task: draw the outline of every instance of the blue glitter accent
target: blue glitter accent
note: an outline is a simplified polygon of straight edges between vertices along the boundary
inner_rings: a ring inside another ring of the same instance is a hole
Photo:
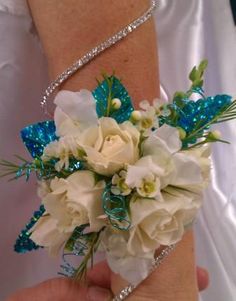
[[[186,131],[187,135],[191,133],[196,127],[198,128],[202,127],[207,124],[211,121],[225,108],[231,104],[232,97],[228,95],[216,95],[215,97],[211,97],[200,99],[195,102],[195,101],[187,99],[182,100],[181,106],[175,102],[169,106],[169,107],[172,112],[172,117],[174,111],[175,118],[161,116],[160,121],[161,119],[161,124],[166,123],[175,127],[181,127]],[[195,144],[195,141],[191,142]]]
[[[21,131],[21,136],[24,143],[33,158],[39,157],[43,154],[43,150],[46,145],[53,141],[58,139],[56,135],[56,130],[54,121],[46,121],[44,122],[39,122],[39,123],[28,126]]]
[[[41,205],[39,209],[39,210],[34,212],[33,216],[30,221],[21,232],[16,241],[14,248],[15,252],[20,253],[25,253],[29,251],[36,250],[41,247],[37,245],[30,239],[31,232],[30,234],[30,230],[44,213],[45,211],[45,209],[43,205]]]
[[[106,187],[103,193],[102,198],[102,202],[104,211],[108,218],[112,226],[119,229],[120,230],[127,230],[130,228],[131,224],[128,213],[128,201],[127,197],[120,195],[116,195],[112,194],[111,189],[111,185],[109,182]]]
[[[121,103],[121,105],[120,109],[114,111],[108,116],[113,118],[119,123],[121,123],[129,119],[132,112],[134,110],[130,96],[129,96],[127,91],[125,88],[117,78],[113,76],[109,77],[107,81],[106,79],[92,92],[94,97],[96,100],[96,107],[97,113],[99,118],[103,116],[106,116],[106,112],[108,103],[107,102],[109,95],[109,91],[111,90],[111,99],[116,98],[120,99]],[[108,84],[108,80],[113,83],[112,84],[111,89],[110,88]]]
[[[79,170],[83,170],[85,169],[84,164],[84,162],[82,161],[77,161],[76,159],[72,158],[71,158],[69,162],[69,166],[67,170],[66,168],[65,171],[67,171],[71,173],[75,172]]]

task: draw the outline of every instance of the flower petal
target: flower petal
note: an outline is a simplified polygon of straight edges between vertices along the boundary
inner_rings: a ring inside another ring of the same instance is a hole
[[[73,130],[75,133],[77,127],[78,131],[86,128],[91,125],[96,124],[98,119],[96,111],[95,99],[90,91],[84,89],[77,92],[68,91],[64,90],[59,92],[56,96],[54,102],[57,106],[54,117],[55,123],[56,123],[57,133],[62,136],[65,135],[71,135]]]

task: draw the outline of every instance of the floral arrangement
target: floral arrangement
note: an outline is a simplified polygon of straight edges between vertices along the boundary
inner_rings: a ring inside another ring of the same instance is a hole
[[[16,241],[15,250],[21,253],[42,247],[46,248],[51,255],[56,255],[62,250],[64,257],[69,254],[83,256],[79,268],[75,268],[65,260],[63,267],[64,273],[75,278],[82,278],[86,273],[89,262],[93,263],[93,255],[98,250],[105,251],[107,261],[111,269],[133,284],[137,283],[146,277],[153,262],[156,249],[163,245],[169,246],[180,241],[187,229],[191,226],[202,203],[202,194],[210,179],[210,142],[227,142],[221,139],[219,132],[210,130],[213,124],[230,120],[236,117],[236,103],[229,95],[217,95],[213,97],[205,97],[203,90],[203,74],[208,62],[202,61],[198,67],[194,67],[189,76],[192,84],[188,92],[176,92],[171,103],[164,103],[157,98],[151,106],[147,101],[140,102],[140,110],[134,110],[130,97],[119,79],[114,76],[103,75],[103,82],[98,81],[98,87],[92,92],[85,90],[77,92],[61,91],[56,95],[54,121],[46,121],[29,126],[22,130],[21,137],[33,158],[31,162],[17,156],[22,161],[20,165],[4,160],[0,163],[5,169],[4,175],[14,174],[14,179],[25,175],[27,180],[34,171],[38,177],[38,194],[42,203]]]

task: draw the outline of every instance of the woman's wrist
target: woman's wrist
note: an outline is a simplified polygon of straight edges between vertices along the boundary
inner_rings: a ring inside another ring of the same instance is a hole
[[[127,300],[134,301],[147,301],[151,300],[164,301],[194,301],[198,300],[197,283],[195,268],[194,240],[192,231],[188,231],[177,245],[175,250],[171,252],[169,256],[164,261],[149,277],[140,284]],[[113,275],[112,282],[112,291],[116,294],[128,284],[117,275]]]

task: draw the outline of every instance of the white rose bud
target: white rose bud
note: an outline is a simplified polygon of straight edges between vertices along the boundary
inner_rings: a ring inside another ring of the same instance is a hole
[[[137,122],[137,121],[141,120],[142,116],[141,112],[137,110],[134,110],[131,114],[131,121]]]
[[[185,138],[186,136],[186,132],[183,128],[179,127],[177,127],[177,128],[179,132],[179,136],[181,140]]]
[[[211,138],[215,140],[221,139],[221,132],[217,130],[215,130],[209,133],[209,138]]]

